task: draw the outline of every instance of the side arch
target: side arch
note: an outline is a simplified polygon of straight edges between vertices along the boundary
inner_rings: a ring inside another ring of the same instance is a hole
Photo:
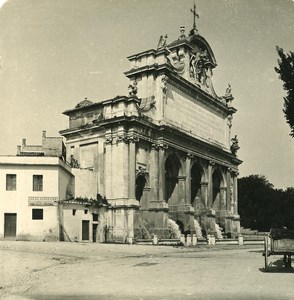
[[[172,204],[176,204],[178,201],[178,180],[179,176],[183,173],[183,168],[179,158],[174,154],[170,154],[166,159],[165,164],[165,199],[167,203]]]
[[[205,174],[203,169],[201,165],[197,162],[195,162],[192,166],[190,171],[191,177],[191,206],[195,208],[195,211],[201,209],[202,205],[201,206],[202,201],[201,184],[205,178]]]

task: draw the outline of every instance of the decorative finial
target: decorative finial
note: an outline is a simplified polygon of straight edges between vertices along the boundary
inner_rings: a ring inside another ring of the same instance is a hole
[[[230,83],[228,83],[228,87],[227,87],[225,92],[225,96],[232,96],[231,89],[232,91]]]
[[[181,26],[180,28],[180,32],[181,34],[179,38],[180,39],[184,39],[186,37],[185,34],[185,26]]]
[[[198,32],[196,25],[196,18],[199,18],[199,16],[196,11],[196,6],[194,1],[193,9],[190,9],[193,15],[193,27],[191,31],[190,30],[190,35],[194,35],[199,33]]]
[[[231,106],[231,102],[235,99],[234,98],[232,95],[232,89],[230,83],[228,83],[228,87],[226,88],[225,95],[223,98],[225,101],[227,105],[227,106]]]
[[[157,50],[160,49],[164,48],[166,46],[167,42],[168,35],[166,34],[165,36],[161,35],[159,39],[158,46],[157,45]]]

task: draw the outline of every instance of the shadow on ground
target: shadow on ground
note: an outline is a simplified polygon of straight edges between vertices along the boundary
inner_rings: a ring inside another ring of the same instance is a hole
[[[279,259],[270,263],[268,267],[265,269],[266,268],[262,268],[258,269],[262,272],[267,273],[294,273],[294,268],[292,267],[285,267],[285,265],[283,259]]]

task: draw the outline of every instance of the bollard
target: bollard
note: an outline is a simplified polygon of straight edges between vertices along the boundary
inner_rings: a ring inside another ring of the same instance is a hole
[[[185,244],[185,236],[182,234],[180,237],[180,243]]]
[[[127,241],[129,244],[133,244],[133,238],[132,237],[129,237],[128,236]]]
[[[239,245],[243,245],[244,243],[244,237],[241,235],[239,235],[238,238],[238,243]]]
[[[186,246],[190,246],[192,242],[191,235],[192,234],[187,234]]]
[[[216,244],[216,240],[214,235],[211,235],[211,245],[215,245]]]
[[[192,237],[192,245],[195,246],[197,245],[197,238],[196,234],[193,234]]]
[[[207,244],[210,245],[211,245],[211,236],[209,235],[207,235],[206,239],[207,237]]]
[[[159,236],[155,235],[154,234],[153,239],[152,241],[154,245],[157,245],[158,243],[158,237]]]

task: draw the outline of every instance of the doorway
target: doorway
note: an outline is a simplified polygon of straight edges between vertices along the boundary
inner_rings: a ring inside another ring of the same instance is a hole
[[[16,232],[17,214],[15,213],[5,213],[4,216],[4,238],[15,238],[16,236]]]
[[[92,239],[93,243],[97,242],[97,230],[98,224],[93,224],[92,229],[93,229],[92,232]]]
[[[88,241],[89,239],[89,220],[83,220],[82,223],[82,240],[84,241]]]

